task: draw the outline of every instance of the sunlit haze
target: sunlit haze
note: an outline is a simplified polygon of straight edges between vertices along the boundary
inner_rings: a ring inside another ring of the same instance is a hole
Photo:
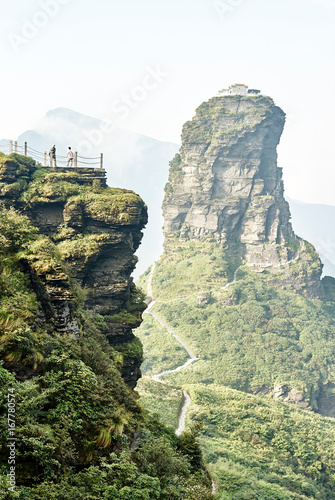
[[[179,143],[183,123],[192,117],[196,108],[220,89],[236,82],[244,83],[272,97],[287,114],[287,123],[279,151],[279,165],[283,167],[286,192],[290,197],[309,202],[335,204],[334,191],[335,178],[333,141],[335,126],[332,114],[335,102],[334,89],[334,33],[335,2],[331,0],[174,0],[165,3],[152,0],[133,1],[69,0],[17,0],[13,2],[2,2],[1,17],[1,107],[0,138],[14,139],[26,130],[35,128],[48,110],[60,107],[66,107],[87,115],[114,122],[121,127],[161,140]]]

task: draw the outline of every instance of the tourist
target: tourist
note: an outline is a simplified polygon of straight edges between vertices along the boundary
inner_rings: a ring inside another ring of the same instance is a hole
[[[50,166],[53,167],[53,166],[56,167],[56,148],[54,144],[49,151],[50,162]]]
[[[74,158],[74,154],[71,148],[72,147],[68,147],[67,157],[68,159],[67,163],[67,167],[73,167]]]

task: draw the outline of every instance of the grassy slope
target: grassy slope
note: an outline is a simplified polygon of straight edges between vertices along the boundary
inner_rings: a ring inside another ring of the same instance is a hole
[[[178,388],[160,383],[152,380],[144,376],[138,383],[136,389],[141,394],[141,404],[152,413],[156,413],[160,415],[162,422],[166,425],[175,429],[178,425],[178,416],[183,400],[182,391]]]
[[[297,391],[303,391],[312,408],[316,408],[315,394],[321,384],[335,379],[335,310],[330,296],[328,301],[311,300],[294,291],[285,290],[270,283],[274,276],[268,271],[258,275],[244,266],[237,272],[237,281],[226,289],[221,288],[229,281],[223,271],[220,283],[218,274],[224,257],[212,259],[208,256],[210,249],[205,248],[202,254],[198,250],[195,258],[189,257],[190,250],[179,250],[177,255],[164,257],[157,267],[153,282],[154,295],[162,300],[166,291],[168,299],[191,294],[188,298],[171,302],[157,302],[153,308],[184,339],[201,359],[196,365],[169,378],[174,383],[218,383],[240,390],[256,392],[264,387],[270,389],[278,383],[288,384]],[[208,304],[202,305],[197,304],[197,295],[200,290],[211,290],[211,297]],[[187,272],[184,276],[184,284],[179,283],[185,266]],[[281,276],[277,272],[276,279]]]
[[[180,345],[152,316],[145,314],[145,322],[136,331],[136,336],[138,336],[142,342],[144,354],[145,353],[150,351],[150,356],[144,355],[144,361],[141,367],[142,374],[156,374],[169,369],[173,369],[184,364],[188,359],[188,355]]]
[[[163,257],[157,266],[153,282],[154,296],[160,299],[153,308],[188,344],[201,359],[198,363],[182,371],[164,378],[165,382],[188,389],[192,397],[192,405],[189,412],[189,422],[200,417],[204,423],[203,444],[207,459],[218,482],[220,499],[281,499],[310,498],[331,499],[335,497],[332,492],[335,467],[333,453],[335,421],[266,397],[261,398],[239,391],[256,391],[283,382],[304,393],[311,406],[316,407],[315,393],[319,383],[333,380],[335,363],[334,344],[334,308],[330,292],[326,301],[310,300],[296,292],[281,289],[280,284],[275,287],[271,284],[272,275],[268,272],[258,275],[245,268],[239,270],[236,283],[223,290],[222,287],[232,280],[232,272],[226,263],[222,252],[211,253],[212,244],[200,245],[183,243],[178,249],[178,254]],[[200,290],[212,290],[209,304],[199,305],[196,299]],[[148,365],[151,358],[150,335],[145,346]],[[180,301],[162,302],[184,295],[189,296]],[[141,278],[141,286],[145,289],[148,273]],[[141,328],[145,332],[148,315]],[[155,343],[155,353],[160,347]]]
[[[335,460],[334,456],[335,424],[334,419],[326,418],[288,404],[272,401],[265,397],[257,397],[227,388],[212,385],[208,387],[199,384],[186,386],[192,398],[192,403],[188,415],[189,421],[202,419],[204,424],[204,439],[205,456],[216,479],[220,490],[219,499],[276,499],[280,500],[314,498],[331,500],[335,498]]]
[[[210,482],[200,462],[193,463],[192,451],[169,429],[143,411],[136,395],[121,378],[122,356],[110,347],[104,334],[107,327],[102,317],[84,309],[86,293],[78,284],[74,288],[73,311],[81,327],[80,339],[69,338],[56,332],[52,323],[42,322],[37,310],[41,308],[22,260],[33,262],[35,267],[47,272],[58,266],[70,273],[64,262],[66,256],[86,257],[96,250],[94,241],[65,246],[59,250],[52,239],[39,233],[26,216],[15,210],[2,208],[0,213],[0,497],[7,500],[14,498],[35,500],[116,499],[152,500],[211,499]],[[91,214],[129,224],[127,206],[144,202],[131,192],[94,186],[90,188],[67,183],[64,179],[64,174],[46,173],[41,169],[36,170],[34,160],[16,155],[7,156],[0,154],[0,168],[8,161],[14,165],[19,181],[13,184],[0,183],[0,191],[21,196],[22,204],[71,200],[67,203],[87,203]],[[8,395],[15,392],[16,452],[16,492],[1,496],[8,487]],[[196,439],[191,436],[194,458],[198,459]],[[139,351],[138,341],[128,345],[131,350]],[[58,231],[66,234],[67,226],[62,224]],[[176,392],[172,403],[178,406]]]

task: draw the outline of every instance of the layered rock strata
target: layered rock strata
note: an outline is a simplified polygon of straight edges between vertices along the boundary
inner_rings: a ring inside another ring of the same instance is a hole
[[[285,113],[267,96],[226,96],[212,98],[198,108],[195,117],[184,125],[182,136],[182,147],[170,165],[170,173],[163,205],[164,219],[165,250],[169,252],[170,242],[176,239],[183,240],[214,241],[233,255],[237,262],[245,262],[256,270],[281,269],[287,276],[284,281],[298,289],[303,289],[312,297],[318,297],[323,294],[320,286],[321,262],[311,246],[306,247],[303,241],[294,234],[290,221],[290,209],[284,197],[282,170],[277,164],[277,149],[285,122]],[[307,263],[299,281],[297,275],[292,281],[288,265],[299,260]],[[311,268],[310,261],[315,263]]]
[[[79,333],[78,321],[73,313],[74,285],[78,283],[86,295],[85,308],[102,316],[107,326],[105,333],[110,343],[124,354],[123,376],[128,385],[134,388],[140,375],[141,356],[139,347],[130,349],[127,355],[127,346],[137,342],[131,330],[140,325],[143,306],[131,276],[137,261],[134,254],[139,246],[142,236],[142,230],[147,222],[147,210],[142,200],[132,191],[107,188],[104,170],[97,169],[38,169],[34,162],[27,158],[13,155],[0,160],[0,206],[13,207],[29,217],[32,223],[46,239],[46,245],[52,244],[59,258],[42,263],[40,254],[30,255],[23,261],[43,310],[39,316],[52,323],[57,332],[76,337]]]

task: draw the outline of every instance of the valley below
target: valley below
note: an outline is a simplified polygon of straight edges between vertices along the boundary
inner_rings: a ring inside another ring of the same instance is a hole
[[[137,387],[144,405],[159,416],[178,433],[185,420],[186,429],[199,428],[202,449],[212,477],[217,499],[335,499],[333,443],[335,430],[334,368],[335,364],[335,279],[328,277],[321,279],[322,267],[319,257],[312,245],[295,234],[291,226],[289,204],[285,201],[281,172],[277,165],[276,149],[284,124],[284,113],[267,97],[227,97],[212,99],[199,107],[194,119],[184,125],[181,149],[170,164],[170,174],[163,203],[164,225],[164,253],[158,261],[139,278],[138,285],[147,293],[149,304],[142,324],[136,332],[144,346],[143,376]]]

